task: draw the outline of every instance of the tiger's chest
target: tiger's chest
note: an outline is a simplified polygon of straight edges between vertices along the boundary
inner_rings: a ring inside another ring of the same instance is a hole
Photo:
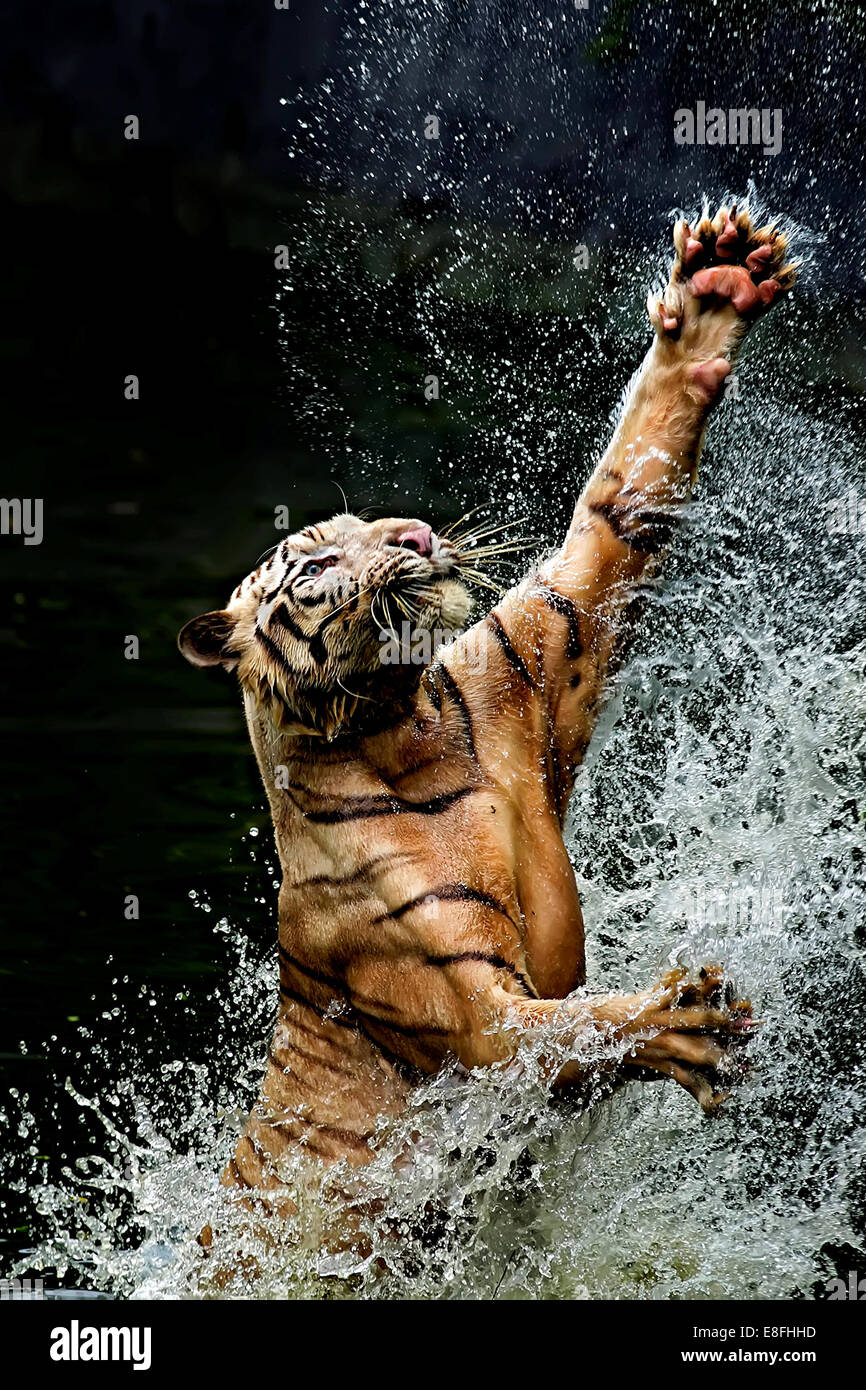
[[[488,730],[484,761],[468,746],[462,721],[414,720],[381,746],[325,751],[317,757],[299,757],[283,767],[284,795],[274,817],[285,877],[280,897],[280,939],[284,951],[325,978],[338,978],[358,955],[396,954],[412,933],[416,906],[432,898],[447,906],[436,915],[443,931],[448,932],[448,903],[495,905],[500,912],[478,914],[505,931],[510,923],[521,939],[532,978],[540,992],[557,998],[583,981],[582,921],[574,878],[544,776],[529,741],[502,729],[497,758]],[[473,945],[465,911],[454,912],[454,931],[464,949]],[[485,936],[484,950],[496,950],[498,942]]]

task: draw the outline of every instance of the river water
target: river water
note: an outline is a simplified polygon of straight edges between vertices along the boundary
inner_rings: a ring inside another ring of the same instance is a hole
[[[752,1045],[753,1069],[721,1115],[711,1122],[674,1086],[634,1084],[580,1112],[550,1103],[529,1065],[521,1076],[444,1074],[422,1088],[407,1124],[415,1161],[394,1167],[403,1134],[386,1136],[368,1178],[382,1207],[370,1239],[387,1264],[316,1254],[317,1193],[307,1185],[302,1217],[275,1246],[245,1235],[258,1272],[242,1291],[253,1297],[782,1298],[819,1296],[829,1277],[864,1265],[864,849],[866,710],[863,569],[866,545],[860,302],[840,287],[838,211],[814,203],[804,162],[790,157],[759,184],[772,208],[791,213],[805,267],[800,289],[754,333],[708,437],[698,492],[646,607],[578,780],[566,833],[584,904],[593,990],[640,988],[675,961],[722,960],[765,1024]],[[272,289],[281,360],[299,444],[348,490],[350,505],[429,514],[434,526],[480,504],[493,519],[523,517],[539,549],[561,535],[576,490],[605,442],[618,394],[647,345],[642,300],[666,253],[670,208],[702,191],[719,198],[732,171],[689,187],[682,167],[663,201],[641,182],[641,143],[627,140],[617,164],[599,135],[596,189],[582,219],[561,190],[488,185],[542,117],[531,103],[509,134],[504,117],[474,137],[486,161],[443,156],[395,123],[417,97],[417,117],[490,80],[450,49],[444,6],[425,4],[427,65],[419,78],[420,40],[407,37],[396,7],[383,6],[363,34],[364,4],[347,31],[343,83],[328,76],[289,105],[287,154],[303,163],[316,188],[292,199],[286,213],[289,264]],[[193,1238],[206,1221],[232,1225],[216,1180],[260,1080],[274,1010],[276,873],[266,813],[246,772],[235,697],[212,684],[207,718],[194,720],[192,780],[172,777],[171,797],[193,796],[171,871],[187,902],[162,907],[170,969],[152,971],[145,960],[102,971],[89,1015],[44,1040],[31,1028],[27,1044],[42,1057],[41,1081],[13,1088],[5,1182],[20,1212],[19,1268],[47,1272],[49,1281],[127,1297],[220,1296]],[[153,729],[125,740],[126,768],[154,755]],[[531,71],[560,71],[534,33],[523,53]],[[207,585],[232,587],[245,568],[216,562]],[[594,88],[634,95],[631,79],[592,74]],[[544,108],[552,122],[569,114],[551,79]],[[321,490],[290,494],[299,509],[326,506]],[[176,716],[159,724],[161,743],[185,734]],[[586,132],[587,110],[574,116],[573,141]],[[428,376],[439,379],[439,399],[424,398]],[[588,266],[574,266],[575,245],[587,245]]]

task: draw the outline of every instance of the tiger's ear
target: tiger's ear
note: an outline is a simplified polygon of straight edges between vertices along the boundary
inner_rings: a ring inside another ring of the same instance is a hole
[[[224,609],[203,614],[193,619],[184,626],[178,635],[178,646],[181,652],[190,663],[199,667],[221,665],[228,671],[235,670],[241,655],[232,645],[236,624],[234,618]]]

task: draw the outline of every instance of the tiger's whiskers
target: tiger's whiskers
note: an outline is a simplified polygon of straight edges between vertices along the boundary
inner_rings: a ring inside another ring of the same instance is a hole
[[[452,545],[459,546],[472,543],[524,523],[528,518],[523,516],[509,521],[492,526],[483,526],[476,528],[472,528],[455,536],[449,537]]]
[[[352,595],[342,604],[325,615],[317,627],[316,632],[321,631],[322,627],[330,623],[338,614],[355,601],[361,598],[373,588],[373,585],[368,585],[366,588],[358,590]]]
[[[495,593],[499,596],[504,592],[503,586],[497,584],[481,573],[481,572],[467,566],[461,566],[461,576],[473,583],[489,590]]]
[[[487,504],[481,503],[466,512],[452,522],[439,533],[441,538],[449,538],[455,527],[459,526],[463,522],[467,520],[478,512],[481,508]]]

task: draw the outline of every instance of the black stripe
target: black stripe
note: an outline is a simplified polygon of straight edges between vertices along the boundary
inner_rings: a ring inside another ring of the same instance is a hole
[[[318,665],[324,665],[328,658],[328,654],[324,639],[324,624],[310,640],[309,652]]]
[[[376,1016],[363,1009],[357,1009],[359,1015],[379,1027],[392,1032],[408,1036],[447,1036],[452,1030],[438,1026],[417,1024],[413,1025],[399,1024]]]
[[[298,1114],[293,1114],[280,1123],[285,1124],[298,1123],[313,1129],[324,1136],[329,1136],[353,1147],[368,1148],[367,1141],[375,1137],[375,1131],[365,1132],[360,1133],[321,1123],[310,1120]]]
[[[288,953],[282,945],[278,945],[278,952],[282,961],[290,967],[295,969],[315,982],[329,987],[339,994],[343,994],[345,990],[344,982],[337,978],[326,974],[306,965]]]
[[[345,983],[305,965],[291,956],[280,945],[278,949],[281,958],[286,965],[297,970],[317,983],[333,989],[349,1002],[354,1011],[380,1025],[399,1033],[408,1035],[427,1034],[445,1035],[449,1030],[441,1028],[397,1024],[371,1013],[362,1005],[367,1004],[384,1009],[393,1009],[395,1006],[372,997],[354,993]],[[288,995],[288,991],[281,985],[280,993]]]
[[[256,628],[255,635],[256,639],[265,649],[271,659],[286,676],[296,679],[303,674],[298,672],[290,663],[282,651],[273,640],[258,628]]]
[[[678,517],[659,508],[635,510],[617,503],[590,504],[590,509],[606,521],[614,535],[623,543],[639,553],[649,553],[663,548],[668,545],[679,521]]]
[[[319,1094],[320,1087],[314,1084],[300,1076],[289,1067],[283,1067],[276,1059],[272,1051],[268,1056],[267,1063],[277,1068],[286,1079],[290,1078],[293,1084],[303,1090],[310,1092],[315,1096]]]
[[[356,999],[360,1005],[369,1003],[384,1009],[391,1009],[395,1006],[385,1003],[381,1003],[378,999],[358,993],[353,992],[345,982],[305,965],[289,954],[283,947],[279,945],[278,950],[282,961],[290,968],[295,969],[316,983],[332,989],[354,1007]]]
[[[579,620],[579,611],[571,599],[548,586],[541,586],[538,590],[544,601],[552,610],[567,619],[569,632],[566,650],[566,658],[575,659],[581,656],[583,650],[580,637]]]
[[[435,673],[441,681],[449,697],[457,707],[460,715],[469,752],[473,760],[477,761],[477,755],[475,743],[472,716],[464,697],[454,677],[441,661],[436,661],[429,670]],[[441,708],[441,699],[440,704],[437,708]]]
[[[348,1069],[331,1062],[319,1056],[292,1042],[286,1042],[278,1049],[283,1052],[294,1052],[305,1060],[321,1067],[334,1074],[342,1076],[350,1074]],[[286,1070],[276,1061],[273,1052],[268,1056],[281,1071]]]
[[[437,713],[441,712],[442,706],[442,693],[434,683],[425,679],[425,689],[430,701]]]
[[[385,1009],[391,1009],[395,1006],[381,1002],[373,997],[354,992],[344,981],[326,974],[304,964],[293,957],[280,945],[278,951],[282,960],[289,968],[293,968],[312,980],[316,983],[332,989],[354,1007],[356,999],[360,1004],[369,1003]]]
[[[286,585],[288,571],[284,570],[277,584],[263,596],[263,602],[270,603],[283,590]],[[283,557],[287,561],[288,557]]]
[[[343,1044],[323,1033],[321,1026],[315,1027],[303,1022],[295,1015],[288,1016],[282,1015],[281,1020],[282,1026],[293,1031],[297,1030],[342,1052],[346,1050]],[[288,999],[293,997],[299,1002],[303,1002],[302,997],[281,987],[281,991]],[[321,1025],[327,1021],[315,1010]]]
[[[499,643],[502,650],[512,667],[519,673],[529,686],[533,687],[533,679],[523,660],[512,644],[497,614],[493,611],[488,617],[488,622],[494,635]]]
[[[326,594],[305,596],[301,594],[297,594],[293,592],[293,599],[299,604],[305,607],[316,607],[320,606],[324,603],[330,601],[332,595]]]
[[[424,1077],[425,1073],[415,1064],[398,1055],[370,1033],[359,1016],[357,1020],[357,1026],[361,1033],[389,1064],[393,1066],[402,1077],[416,1083]]]
[[[629,537],[623,533],[627,518],[622,508],[616,509],[613,503],[597,504],[589,504],[592,512],[602,518],[616,537],[625,544],[630,544]]]
[[[507,971],[514,978],[519,982],[529,997],[538,998],[537,992],[532,988],[524,975],[520,972],[509,962],[502,957],[478,951],[468,951],[454,954],[426,957],[426,964],[437,967],[441,967],[469,961],[485,963],[495,968]]]
[[[285,1066],[277,1060],[273,1049],[268,1053],[267,1063],[277,1069],[286,1079],[291,1078],[292,1083],[303,1089],[317,1095],[319,1088],[299,1075],[289,1066]],[[293,1027],[297,1025],[293,1020]]]
[[[401,1012],[399,1007],[373,996],[360,993],[347,986],[353,1008],[363,1011],[366,1004],[391,1014]]]
[[[327,650],[324,643],[324,635],[326,631],[339,617],[345,606],[342,600],[343,591],[341,588],[339,596],[339,601],[335,604],[331,595],[326,595],[319,599],[306,598],[292,594],[295,601],[305,607],[317,606],[326,599],[331,602],[331,611],[322,618],[312,636],[308,639],[311,652],[317,662],[324,664],[328,657]],[[353,601],[357,599],[357,592],[353,597]]]
[[[275,621],[286,629],[293,638],[307,646],[311,656],[316,663],[322,665],[328,660],[328,654],[324,641],[324,630],[327,624],[321,624],[312,635],[306,634],[294,621],[291,617],[285,602],[281,602],[274,610],[271,616],[271,622]]]
[[[282,998],[301,1005],[313,1012],[322,1022],[357,1031],[357,1022],[348,1016],[340,1014],[329,1015],[325,1018],[326,1011],[317,1006],[299,992],[281,983],[280,982],[279,991]],[[295,1026],[293,1020],[289,1026]]]
[[[361,1016],[331,1015],[324,1017],[324,1012],[299,993],[280,983],[280,995],[284,998],[307,1008],[324,1024],[334,1024],[352,1031],[365,1037],[400,1074],[411,1079],[419,1079],[423,1074],[416,1065],[395,1053],[373,1036],[365,1025]],[[372,1015],[368,1015],[372,1020],[385,1026],[384,1022]],[[300,1026],[293,1018],[286,1026]],[[409,1034],[418,1030],[406,1029]]]
[[[332,824],[380,816],[404,814],[433,815],[441,813],[475,791],[475,787],[465,786],[452,792],[440,794],[426,801],[414,802],[393,795],[385,794],[366,797],[344,798],[342,806],[334,810],[310,811],[293,801],[308,821],[319,824]]]
[[[292,638],[308,646],[312,639],[293,620],[284,601],[281,601],[274,609],[271,615],[270,623],[275,622],[286,630]]]
[[[477,903],[490,908],[515,925],[507,909],[491,896],[482,891],[461,883],[442,885],[416,897],[397,908],[374,919],[373,925],[377,925],[387,920],[399,918],[420,906],[434,900],[449,901],[465,901]]]
[[[384,854],[376,856],[349,874],[342,876],[333,876],[326,874],[320,874],[289,885],[290,889],[297,890],[320,886],[335,887],[346,887],[366,881],[374,868],[384,863],[392,863],[397,860],[405,859],[407,855],[402,851],[395,854]]]

